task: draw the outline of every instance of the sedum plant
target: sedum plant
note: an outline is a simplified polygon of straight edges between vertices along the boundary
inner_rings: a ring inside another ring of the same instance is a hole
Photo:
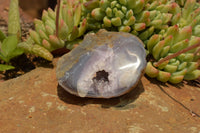
[[[156,78],[160,81],[165,82],[178,83],[182,81],[183,79],[188,80],[192,80],[197,79],[200,75],[200,70],[198,70],[199,64],[198,60],[199,58],[199,46],[197,45],[198,48],[192,49],[165,61],[159,64],[157,62],[171,55],[176,55],[176,53],[186,48],[196,44],[200,42],[199,33],[200,15],[200,10],[199,5],[196,0],[178,1],[178,3],[168,0],[164,0],[160,1],[156,0],[89,0],[84,3],[85,16],[88,21],[88,28],[93,30],[101,28],[118,31],[129,32],[133,34],[138,36],[145,44],[148,53],[151,58],[146,68],[146,73],[149,77]]]
[[[149,61],[146,68],[146,73],[149,77],[156,78],[163,82],[180,83],[183,79],[188,80],[192,80],[197,79],[200,75],[200,70],[197,68],[200,66],[199,61],[200,55],[199,57],[200,38],[197,32],[194,31],[198,29],[196,29],[200,23],[200,11],[199,4],[194,0],[187,0],[183,8],[180,8],[178,4],[172,3],[174,9],[172,10],[173,15],[172,22],[171,20],[172,25],[166,30],[160,31],[160,34],[154,34],[147,42],[146,47],[149,52],[153,57],[155,61]],[[193,50],[189,49],[179,54],[176,57],[169,59],[159,65],[155,63],[171,55],[174,55],[184,49],[187,49],[188,47],[192,47],[196,45]]]
[[[43,11],[42,18],[41,20],[35,19],[34,22],[35,26],[35,30],[31,30],[29,31],[30,35],[26,42],[21,43],[20,42],[19,47],[24,49],[26,53],[27,52],[32,53],[42,57],[50,61],[54,58],[50,52],[60,48],[67,47],[68,49],[72,49],[77,40],[76,39],[83,35],[86,29],[86,19],[81,20],[82,6],[81,1],[77,0],[62,0],[60,4],[58,24],[56,24],[56,13],[57,9],[53,10],[49,8],[46,12],[46,10]],[[56,30],[58,30],[58,32],[56,35]]]

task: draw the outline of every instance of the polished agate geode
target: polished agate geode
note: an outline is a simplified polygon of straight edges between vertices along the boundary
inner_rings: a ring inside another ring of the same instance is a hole
[[[59,85],[63,87],[67,91],[72,94],[82,97],[105,98],[117,97],[126,93],[133,89],[136,86],[142,75],[146,64],[146,54],[143,43],[136,37],[128,33],[118,32],[108,32],[104,30],[100,30],[97,34],[91,33],[87,34],[81,44],[70,52],[65,55],[59,59],[56,72]]]

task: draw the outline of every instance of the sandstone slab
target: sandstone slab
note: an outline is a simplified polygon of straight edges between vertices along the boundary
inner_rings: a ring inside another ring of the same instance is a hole
[[[177,85],[163,84],[155,80],[149,79],[145,77],[142,77],[141,81],[135,89],[129,93],[120,97],[111,99],[101,99],[81,98],[71,95],[57,84],[55,68],[49,68],[39,67],[24,75],[17,78],[6,81],[0,83],[0,132],[6,133],[19,132],[42,132],[47,133],[51,132],[64,133],[68,132],[73,133],[138,133],[155,132],[198,133],[200,132],[200,116],[199,118],[200,110],[200,87],[198,83],[190,82]]]

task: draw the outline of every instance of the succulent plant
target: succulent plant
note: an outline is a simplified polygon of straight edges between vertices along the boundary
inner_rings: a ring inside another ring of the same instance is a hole
[[[19,47],[23,48],[26,52],[32,53],[42,57],[48,60],[52,60],[53,56],[50,52],[51,52],[57,49],[67,46],[68,49],[72,49],[74,44],[73,41],[79,37],[83,35],[86,29],[86,18],[81,21],[80,20],[81,16],[82,8],[81,2],[77,0],[62,0],[60,6],[61,7],[59,11],[59,20],[58,29],[56,29],[56,8],[54,12],[52,9],[44,10],[42,14],[42,18],[41,20],[37,19],[34,20],[35,28],[35,30],[29,30],[30,36],[27,41],[20,44],[19,43]],[[56,35],[56,30],[58,30],[58,35]]]
[[[167,29],[168,27],[168,23],[171,19],[173,14],[169,13],[168,13],[172,8],[171,3],[167,3],[168,1],[166,0],[158,1],[139,0],[89,0],[91,1],[86,1],[84,4],[85,17],[87,18],[88,22],[88,29],[92,29],[92,30],[101,28],[105,28],[109,30],[114,30],[119,31],[130,32],[134,34],[139,36],[142,40],[145,40],[154,33],[155,30],[160,29]]]
[[[184,79],[189,80],[193,80],[199,77],[200,75],[200,70],[198,70],[199,64],[197,54],[198,49],[194,49],[187,52],[183,53],[176,57],[165,61],[159,65],[155,62],[157,62],[168,56],[176,53],[190,46],[200,43],[200,37],[198,37],[192,36],[192,28],[191,26],[187,26],[181,29],[176,25],[175,26],[171,26],[163,36],[156,34],[152,36],[149,40],[147,44],[147,48],[154,59],[154,61],[149,61],[146,68],[146,73],[149,77],[153,78],[157,78],[159,81],[166,82],[168,81],[172,83],[178,83],[180,82]]]
[[[199,48],[200,40],[198,29],[200,22],[200,7],[198,3],[194,0],[187,0],[182,9],[177,3],[173,3],[173,10],[170,11],[173,15],[171,22],[171,26],[166,30],[161,31],[160,34],[155,34],[147,41],[146,46],[147,49],[154,59],[154,61],[149,61],[146,68],[146,73],[149,77],[156,78],[163,82],[180,83],[183,79],[188,80],[192,80],[197,79],[200,75],[200,71],[198,68],[200,65],[199,61],[200,55]],[[171,59],[170,58],[164,62],[158,65],[155,63],[171,55],[176,54],[182,50],[197,44],[197,48],[184,52],[176,57]]]

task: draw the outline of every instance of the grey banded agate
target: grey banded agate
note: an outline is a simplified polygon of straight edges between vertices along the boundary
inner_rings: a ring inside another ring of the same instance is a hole
[[[107,98],[116,97],[127,93],[136,86],[142,75],[146,64],[146,54],[143,43],[136,37],[128,33],[118,32],[108,32],[104,30],[100,30],[97,34],[91,33],[86,35],[82,43],[77,47],[59,59],[56,72],[57,77],[59,85],[63,87],[67,91],[72,94],[82,97]]]

